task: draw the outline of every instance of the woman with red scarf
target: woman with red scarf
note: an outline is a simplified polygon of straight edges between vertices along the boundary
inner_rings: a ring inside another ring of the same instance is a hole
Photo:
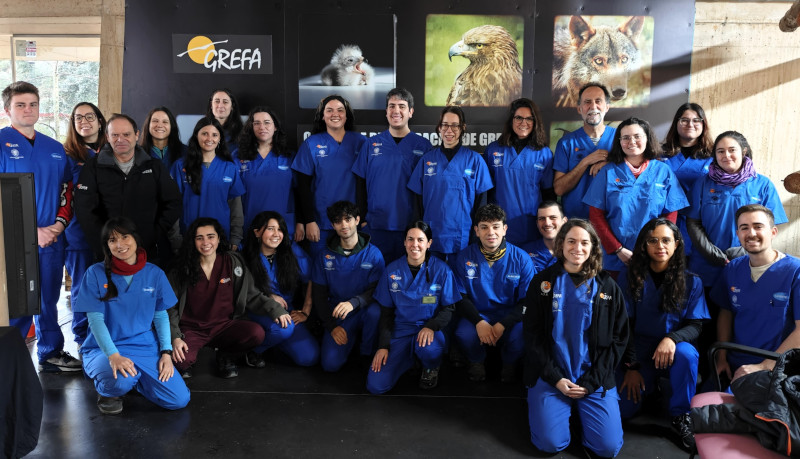
[[[166,409],[181,409],[189,403],[190,394],[182,378],[174,377],[169,322],[166,310],[174,306],[177,300],[163,271],[156,266],[148,263],[133,222],[125,217],[115,217],[107,222],[102,230],[104,261],[91,266],[83,277],[80,296],[73,306],[74,310],[87,313],[89,333],[81,349],[84,371],[94,382],[98,395],[98,409],[105,414],[119,414],[122,410],[122,396],[134,388],[149,400]],[[156,333],[151,332],[154,325]]]

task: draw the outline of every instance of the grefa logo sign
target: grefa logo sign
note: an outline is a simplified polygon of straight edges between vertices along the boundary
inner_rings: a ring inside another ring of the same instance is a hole
[[[270,35],[211,35],[173,34],[173,69],[175,73],[225,73],[248,74],[272,74],[272,40]]]

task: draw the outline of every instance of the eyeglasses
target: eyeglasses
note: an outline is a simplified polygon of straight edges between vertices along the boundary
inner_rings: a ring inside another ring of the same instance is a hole
[[[442,123],[438,126],[442,132],[447,132],[445,131],[451,130],[455,132],[460,130],[460,125],[458,124],[452,124]]]
[[[535,120],[534,117],[530,117],[514,116],[513,118],[514,122],[518,124],[523,124],[521,123],[525,122],[529,124],[533,124]]]
[[[79,114],[73,115],[73,119],[76,123],[80,123],[84,121],[84,120],[88,122],[94,122],[97,118],[97,116],[93,113],[89,113],[85,115],[81,115]]]
[[[639,142],[645,139],[645,136],[641,134],[637,134],[632,136],[629,135],[621,136],[620,140],[625,143],[629,143],[633,140],[634,141]]]
[[[646,241],[647,245],[652,246],[657,246],[660,244],[666,246],[668,246],[674,243],[676,241],[672,238],[666,237],[660,238],[648,238]]]
[[[683,126],[688,126],[691,124],[696,125],[700,125],[704,122],[702,118],[695,118],[691,119],[687,118],[681,118],[677,121]]]

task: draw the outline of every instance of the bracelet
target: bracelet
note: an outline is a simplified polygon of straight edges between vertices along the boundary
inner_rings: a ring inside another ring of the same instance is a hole
[[[621,250],[625,247],[621,246],[619,248],[615,250],[613,254],[616,255],[621,252]]]
[[[172,356],[173,354],[173,350],[171,349],[163,349],[162,351],[161,349],[159,354],[160,356],[166,354]]]
[[[302,314],[307,318],[309,317],[308,314],[301,310],[299,311],[298,312]]]

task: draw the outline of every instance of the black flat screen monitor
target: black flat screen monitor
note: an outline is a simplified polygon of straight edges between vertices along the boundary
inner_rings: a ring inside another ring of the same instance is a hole
[[[4,252],[7,276],[9,319],[40,314],[40,295],[37,224],[34,179],[32,173],[0,173],[0,198],[2,202],[2,213]]]

